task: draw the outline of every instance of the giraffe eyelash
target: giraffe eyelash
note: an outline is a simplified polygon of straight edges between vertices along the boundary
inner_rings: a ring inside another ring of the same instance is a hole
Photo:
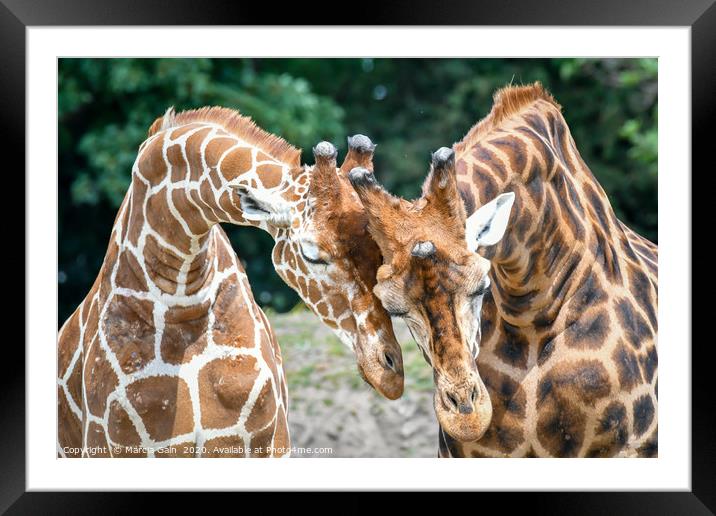
[[[490,289],[490,284],[488,283],[487,285],[479,287],[477,290],[469,294],[468,295],[469,298],[474,298],[487,293]]]
[[[485,294],[489,289],[490,288],[486,288],[484,289],[480,289],[472,293],[468,294],[469,299],[470,298],[474,298]]]
[[[301,250],[301,255],[304,260],[309,263],[317,265],[328,265],[328,262],[322,259],[314,259],[307,257]]]

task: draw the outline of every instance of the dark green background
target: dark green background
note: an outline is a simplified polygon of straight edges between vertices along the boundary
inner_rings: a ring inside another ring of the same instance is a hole
[[[333,141],[339,149],[339,161],[346,151],[345,136],[363,132],[378,144],[375,161],[377,177],[393,192],[409,198],[417,196],[427,170],[430,151],[459,140],[473,124],[489,112],[494,90],[511,82],[517,84],[540,80],[558,100],[582,155],[608,193],[619,217],[638,232],[657,243],[657,59],[60,59],[59,64],[59,324],[67,318],[89,290],[101,265],[116,211],[129,184],[132,162],[151,122],[173,104],[179,110],[215,104],[235,108],[250,116],[263,128],[302,148],[304,161],[311,164],[311,147],[321,140]],[[283,312],[295,305],[299,298],[277,276],[270,261],[271,238],[258,229],[225,227],[247,270],[256,298],[263,305]]]

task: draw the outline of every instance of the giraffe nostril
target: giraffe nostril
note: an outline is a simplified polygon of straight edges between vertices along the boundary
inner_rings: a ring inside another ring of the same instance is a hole
[[[474,403],[477,399],[478,395],[478,391],[477,387],[474,387],[471,394],[471,401]]]
[[[390,370],[395,370],[395,363],[392,357],[389,353],[385,352],[384,351],[384,356],[385,362],[388,368],[392,369]]]
[[[450,393],[447,393],[446,396],[448,400],[452,406],[453,409],[457,409],[458,407],[458,402],[454,395]]]

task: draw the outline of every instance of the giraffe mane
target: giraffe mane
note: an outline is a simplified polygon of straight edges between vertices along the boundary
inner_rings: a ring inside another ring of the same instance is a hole
[[[207,106],[201,108],[183,111],[176,114],[173,107],[168,108],[164,115],[158,118],[153,122],[148,131],[148,136],[152,136],[159,131],[194,122],[206,122],[220,125],[227,131],[250,144],[257,147],[270,156],[293,167],[300,166],[301,151],[282,138],[260,128],[256,124],[250,117],[243,115],[237,110],[219,106]]]
[[[453,147],[456,152],[460,153],[471,147],[487,134],[498,127],[505,121],[535,104],[539,101],[545,101],[561,111],[561,107],[549,92],[543,88],[541,82],[537,81],[532,84],[515,86],[509,85],[498,90],[493,96],[493,105],[489,114],[474,125],[463,138],[460,142],[455,143]]]

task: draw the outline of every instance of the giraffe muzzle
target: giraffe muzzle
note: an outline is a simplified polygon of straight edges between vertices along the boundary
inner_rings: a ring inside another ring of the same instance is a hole
[[[457,385],[442,378],[436,378],[436,388],[434,404],[438,421],[445,432],[458,441],[467,442],[478,440],[488,428],[492,415],[492,405],[486,389],[479,375],[475,374],[471,380]]]

